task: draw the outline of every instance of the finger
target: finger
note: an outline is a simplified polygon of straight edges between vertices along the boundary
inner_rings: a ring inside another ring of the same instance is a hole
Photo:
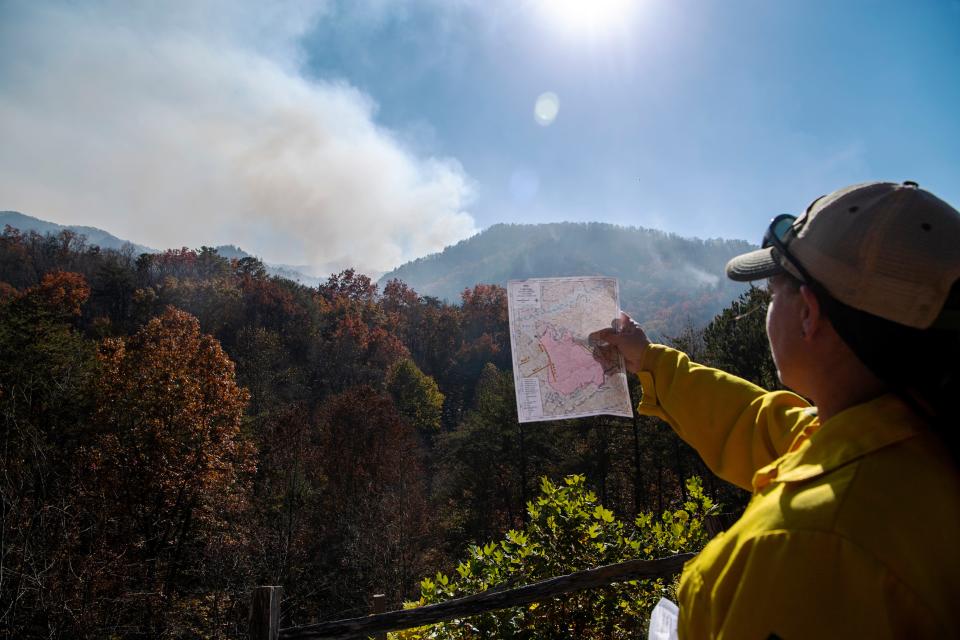
[[[616,331],[612,328],[604,328],[589,334],[588,341],[592,344],[600,342],[610,342],[610,338],[616,336]]]
[[[594,349],[593,354],[593,358],[605,366],[605,367],[617,362],[619,353],[613,346],[599,346]]]
[[[640,325],[626,314],[622,314],[627,317],[622,323],[620,327],[620,334],[632,335],[637,334],[645,336],[645,333]]]
[[[589,340],[589,344],[598,347],[606,347],[618,351],[620,346],[626,344],[630,339],[630,334],[617,333],[610,329],[606,329],[591,335]]]

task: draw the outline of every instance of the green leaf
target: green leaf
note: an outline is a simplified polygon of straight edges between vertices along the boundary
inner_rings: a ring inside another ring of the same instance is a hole
[[[614,521],[614,516],[612,511],[606,509],[601,506],[597,506],[593,512],[593,517],[604,522],[611,523]]]

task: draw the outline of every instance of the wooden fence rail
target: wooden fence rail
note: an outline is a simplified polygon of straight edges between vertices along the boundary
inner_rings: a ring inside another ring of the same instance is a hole
[[[279,597],[273,597],[278,587],[260,587],[255,591],[251,611],[251,640],[345,640],[411,628],[466,617],[500,609],[523,605],[564,594],[608,585],[615,582],[644,578],[668,577],[680,572],[684,563],[693,557],[693,553],[686,553],[653,560],[634,560],[582,571],[515,588],[502,590],[492,589],[485,592],[432,605],[350,619],[326,622],[282,629],[263,623],[263,619],[274,619],[272,610],[254,608],[258,602],[275,602],[279,608]]]

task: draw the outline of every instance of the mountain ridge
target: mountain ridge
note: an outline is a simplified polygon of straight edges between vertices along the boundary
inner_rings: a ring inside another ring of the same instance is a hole
[[[458,304],[463,291],[481,283],[506,286],[508,280],[538,277],[603,276],[618,278],[622,308],[644,324],[652,336],[677,335],[684,327],[704,325],[748,287],[725,279],[723,265],[733,256],[756,248],[743,240],[687,238],[660,230],[595,222],[560,222],[537,224],[499,223],[438,252],[412,260],[383,275],[377,282],[382,287],[393,278],[403,281],[419,294]],[[161,253],[157,249],[132,243],[95,227],[52,223],[15,211],[0,211],[0,228],[6,225],[43,234],[57,234],[66,229],[85,236],[89,244],[117,250],[128,248],[138,253]],[[268,273],[310,286],[318,286],[324,279],[304,273],[304,266],[265,263]],[[232,244],[214,247],[223,258],[255,257]]]
[[[65,229],[84,236],[90,244],[110,249],[121,250],[128,245],[137,253],[159,253],[160,251],[147,246],[124,240],[104,230],[92,226],[72,225],[63,225],[11,210],[0,211],[0,229],[8,225],[23,232],[34,231],[43,235],[50,234],[58,234]]]
[[[420,294],[458,303],[462,291],[479,283],[506,286],[507,280],[540,277],[587,276],[601,275],[617,278],[620,284],[621,307],[656,332],[678,332],[686,324],[703,325],[746,289],[747,285],[729,281],[724,274],[724,266],[732,256],[757,248],[744,240],[686,238],[659,230],[602,223],[559,222],[535,224],[499,223],[442,251],[406,263],[382,276],[378,282],[382,286],[393,279],[401,280]]]
[[[45,235],[49,234],[56,235],[66,229],[85,237],[88,243],[106,249],[121,251],[128,247],[136,253],[162,253],[162,250],[124,240],[102,229],[90,226],[74,225],[63,225],[11,210],[0,211],[0,230],[8,225],[23,232],[33,231]],[[268,274],[286,278],[310,286],[316,286],[321,282],[320,278],[305,272],[309,267],[301,265],[273,264],[264,262]],[[234,245],[219,245],[213,248],[222,256],[229,259],[255,257]]]

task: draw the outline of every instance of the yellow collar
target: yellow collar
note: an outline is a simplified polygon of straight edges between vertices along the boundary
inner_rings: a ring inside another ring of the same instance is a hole
[[[924,429],[924,422],[895,394],[885,394],[867,402],[848,408],[821,424],[816,419],[799,434],[786,454],[756,472],[753,479],[754,492],[773,482],[788,482],[805,480],[830,471],[881,448],[917,435]]]

